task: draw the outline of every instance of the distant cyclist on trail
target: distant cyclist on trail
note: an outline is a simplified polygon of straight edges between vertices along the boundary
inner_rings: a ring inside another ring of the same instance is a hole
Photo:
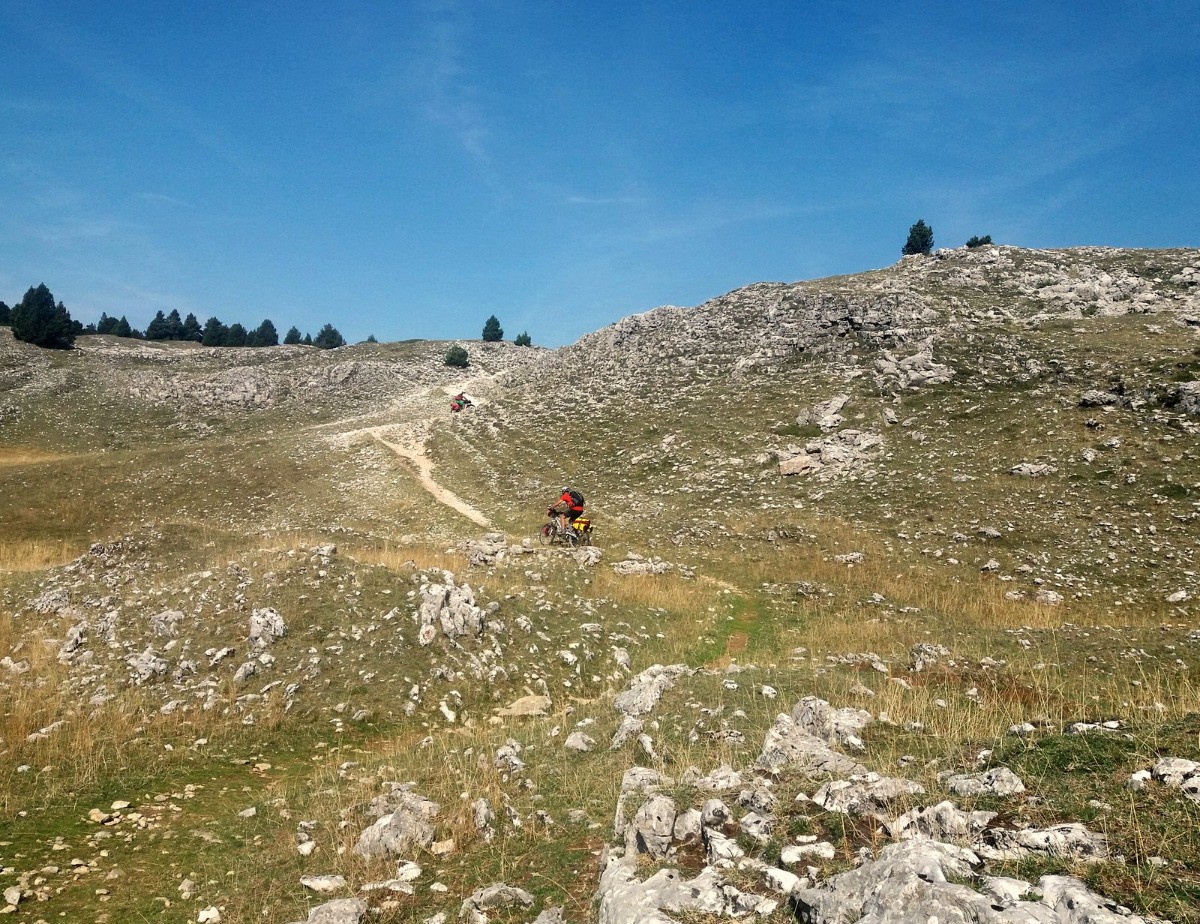
[[[564,486],[561,490],[561,496],[557,502],[548,509],[547,513],[551,516],[557,515],[562,529],[566,530],[568,524],[572,523],[581,516],[584,510],[585,500],[583,495],[569,486]]]

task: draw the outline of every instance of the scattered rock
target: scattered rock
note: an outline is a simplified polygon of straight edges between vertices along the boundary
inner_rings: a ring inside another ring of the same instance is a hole
[[[859,750],[865,747],[857,734],[873,721],[873,716],[865,710],[848,707],[835,709],[825,700],[808,695],[793,707],[791,717],[798,727],[820,738],[827,743]]]
[[[832,843],[820,841],[807,844],[791,845],[783,847],[780,854],[781,862],[789,866],[795,866],[802,863],[806,864],[815,859],[829,860],[835,857],[836,851]]]
[[[1065,823],[1042,829],[1028,828],[1017,830],[1002,828],[988,828],[983,833],[983,840],[975,847],[981,857],[991,860],[1018,860],[1037,854],[1062,858],[1089,861],[1106,859],[1109,854],[1105,837],[1090,830],[1082,823]]]
[[[815,804],[829,811],[852,815],[874,815],[895,802],[905,800],[910,796],[924,793],[924,787],[914,781],[898,778],[882,777],[874,773],[852,776],[847,780],[833,780],[822,785],[811,798]]]
[[[546,715],[552,704],[549,696],[532,694],[517,699],[507,706],[496,709],[495,712],[502,717],[523,717],[542,716]]]
[[[1200,803],[1200,762],[1179,758],[1167,758],[1157,761],[1150,772],[1152,778],[1174,788],[1179,788],[1184,797],[1194,802]]]
[[[638,810],[626,831],[627,849],[647,854],[655,858],[662,858],[667,856],[673,836],[677,813],[675,803],[670,797],[663,795],[655,795],[647,799]]]
[[[444,571],[442,582],[429,582],[420,587],[421,603],[415,616],[419,627],[418,640],[421,645],[427,645],[435,638],[437,628],[451,640],[465,637],[476,638],[482,635],[485,625],[485,612],[475,604],[474,594],[469,585],[456,585],[452,572]]]
[[[1056,473],[1058,470],[1056,466],[1046,463],[1039,463],[1023,462],[1009,469],[1009,473],[1016,476],[1033,478],[1042,477]]]
[[[996,817],[996,813],[987,811],[965,812],[947,800],[926,808],[914,808],[885,825],[889,835],[897,840],[919,837],[942,841],[967,841],[976,837]]]
[[[1087,408],[1119,406],[1122,402],[1121,397],[1115,394],[1096,389],[1092,389],[1084,392],[1081,396],[1078,403],[1080,407]]]
[[[300,884],[310,890],[322,894],[330,894],[345,889],[346,881],[342,875],[309,875],[300,877]]]
[[[564,747],[569,750],[580,752],[586,752],[590,751],[594,748],[596,743],[594,739],[584,733],[579,731],[575,731],[568,736],[564,743]]]
[[[366,902],[360,899],[338,899],[323,904],[311,909],[307,918],[302,924],[360,924],[362,918],[369,906]]]
[[[837,776],[867,773],[866,768],[846,755],[831,749],[825,741],[802,728],[790,715],[779,715],[766,735],[762,749],[755,763],[756,768],[772,773],[777,773],[791,769],[812,776],[824,775]]]
[[[269,608],[253,610],[249,622],[249,637],[253,645],[264,648],[269,647],[273,642],[286,635],[286,626],[283,619],[276,610]]]
[[[127,662],[131,670],[131,682],[136,685],[141,685],[156,677],[164,675],[168,668],[167,662],[156,654],[152,648],[148,647],[139,655],[130,657]]]
[[[948,790],[960,796],[972,797],[987,793],[1002,796],[1016,795],[1025,792],[1025,787],[1021,779],[1008,768],[998,767],[981,773],[946,775],[944,781]]]
[[[530,907],[534,900],[532,895],[524,890],[502,883],[498,883],[477,890],[464,900],[460,908],[459,919],[464,920],[471,924],[488,924],[487,912],[516,905]]]
[[[370,858],[401,855],[412,846],[427,847],[432,844],[435,834],[433,819],[437,816],[440,807],[428,799],[411,792],[405,787],[394,788],[387,799],[396,806],[391,812],[380,817],[369,827],[363,831],[354,849],[358,855]]]
[[[667,666],[655,664],[638,674],[631,680],[629,688],[614,699],[613,705],[616,710],[630,717],[642,716],[652,711],[664,693],[672,687],[677,677],[692,673],[686,665],[678,664]]]

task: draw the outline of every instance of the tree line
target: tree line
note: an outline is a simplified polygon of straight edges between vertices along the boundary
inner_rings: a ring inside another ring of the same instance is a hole
[[[444,362],[446,366],[461,368],[467,368],[469,364],[469,354],[467,350],[459,345],[455,344],[448,349],[444,357]],[[485,322],[482,332],[482,341],[486,343],[502,342],[504,332],[496,315],[491,315]],[[513,343],[518,346],[532,346],[532,340],[527,331],[515,336]]]
[[[16,339],[49,348],[70,349],[77,336],[97,334],[136,339],[186,341],[200,343],[205,346],[254,347],[276,346],[281,342],[271,319],[265,319],[252,331],[236,321],[228,326],[214,316],[201,325],[193,312],[182,319],[178,310],[158,311],[143,332],[131,326],[126,317],[115,318],[102,313],[98,322],[85,325],[74,319],[61,301],[56,302],[50,291],[43,283],[29,289],[18,304],[11,308],[0,300],[0,325],[11,326]],[[289,345],[307,345],[328,349],[343,346],[346,341],[337,329],[327,322],[314,337],[292,326],[283,338],[283,343]]]
[[[901,251],[903,256],[918,255],[929,255],[933,249],[934,240],[932,227],[921,218],[910,227],[908,237]],[[992,235],[979,236],[974,234],[964,245],[969,249],[975,249],[979,247],[993,245]]]

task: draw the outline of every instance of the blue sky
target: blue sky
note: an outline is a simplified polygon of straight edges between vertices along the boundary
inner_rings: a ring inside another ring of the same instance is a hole
[[[346,3],[0,2],[0,298],[12,305],[29,286],[43,281],[84,322],[107,310],[143,327],[157,309],[312,331],[330,320],[347,338],[478,337],[486,316],[497,314],[509,338],[527,329],[537,344],[559,345],[623,316],[662,304],[691,305],[754,281],[803,279],[890,265],[917,217],[933,225],[937,245],[958,246],[974,233],[1025,246],[1200,246],[1200,2],[874,3],[850,2],[412,2]]]

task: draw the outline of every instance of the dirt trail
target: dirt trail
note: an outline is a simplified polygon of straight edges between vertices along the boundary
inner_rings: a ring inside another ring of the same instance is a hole
[[[407,446],[384,439],[382,432],[393,428],[388,426],[367,428],[371,436],[401,457],[410,461],[415,467],[419,483],[439,502],[457,511],[480,526],[491,527],[491,523],[481,512],[435,481],[432,475],[434,465],[426,453],[423,440],[412,445]]]
[[[449,413],[445,388],[434,388],[408,396],[396,402],[388,411],[388,415],[399,418],[395,422],[341,432],[329,438],[346,446],[363,437],[372,438],[412,465],[420,485],[441,504],[454,510],[480,526],[489,528],[493,525],[483,513],[437,482],[433,476],[434,465],[426,450],[426,440],[435,423]],[[491,376],[481,379],[473,379],[456,391],[475,391],[490,384]]]

